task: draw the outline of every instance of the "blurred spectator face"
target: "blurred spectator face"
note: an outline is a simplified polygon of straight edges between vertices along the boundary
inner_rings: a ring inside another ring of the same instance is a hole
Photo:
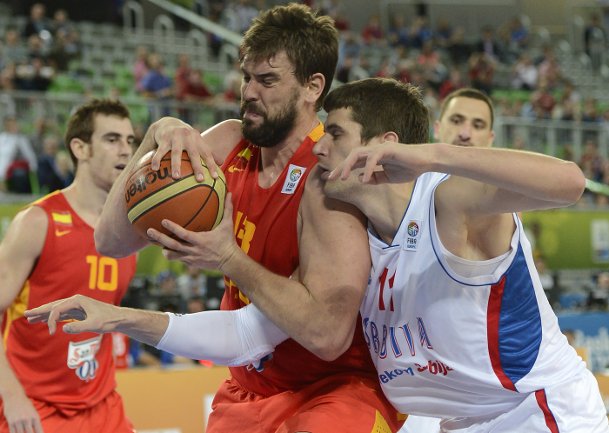
[[[463,146],[490,147],[494,139],[494,133],[491,129],[491,114],[488,106],[484,101],[466,97],[455,97],[450,100],[442,117],[434,124],[434,134],[440,142]]]
[[[37,3],[32,6],[30,13],[30,15],[33,21],[37,21],[43,19],[46,13],[44,4],[38,3]]]
[[[18,133],[19,127],[18,129],[18,124],[16,118],[10,116],[5,118],[4,124],[4,128],[5,132],[16,134],[14,133]]]
[[[603,272],[598,275],[597,280],[597,284],[598,288],[602,289],[609,290],[609,272]]]

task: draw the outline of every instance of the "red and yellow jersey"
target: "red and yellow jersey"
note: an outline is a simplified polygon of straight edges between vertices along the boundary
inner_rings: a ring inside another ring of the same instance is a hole
[[[312,151],[313,146],[323,134],[323,125],[319,124],[304,141],[292,157],[275,184],[267,189],[259,187],[258,181],[260,162],[260,148],[243,139],[229,155],[222,167],[226,177],[228,189],[232,194],[234,210],[234,229],[237,241],[248,255],[271,271],[287,277],[293,274],[299,263],[297,220],[300,202],[307,178],[317,161]],[[334,362],[324,362],[290,338],[277,347],[270,360],[265,363],[261,373],[247,367],[230,368],[233,376],[243,387],[259,395],[268,396],[280,392],[299,389],[335,374],[349,373],[376,377],[363,337],[359,321],[351,348]],[[225,310],[239,309],[250,302],[232,281],[225,277],[226,290],[220,307]]]
[[[49,335],[46,324],[30,325],[23,316],[24,311],[58,299],[81,294],[115,305],[119,304],[135,272],[135,256],[119,259],[102,256],[96,251],[92,227],[83,221],[71,207],[62,193],[57,191],[31,204],[44,210],[49,220],[44,246],[34,268],[14,302],[7,310],[3,319],[2,329],[7,358],[29,397],[46,402],[63,411],[77,410],[91,407],[107,396],[115,387],[112,336],[89,333],[70,335],[63,332],[61,322],[55,335]]]

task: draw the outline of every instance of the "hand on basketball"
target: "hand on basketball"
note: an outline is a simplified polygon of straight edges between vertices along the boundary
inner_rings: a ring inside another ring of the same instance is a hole
[[[407,145],[390,141],[379,144],[364,146],[353,149],[349,154],[330,174],[328,180],[334,180],[339,179],[344,180],[348,178],[353,169],[364,168],[359,175],[360,182],[373,184],[409,182],[415,179],[421,174],[427,171],[429,164],[430,145]]]
[[[73,322],[63,325],[63,331],[72,334],[87,332],[103,333],[112,331],[111,324],[117,321],[119,308],[113,305],[98,301],[88,297],[80,295],[76,295],[69,298],[61,299],[30,310],[25,311],[24,315],[30,324],[43,323],[47,323],[51,335],[55,334],[58,322],[63,321],[73,320]]]
[[[171,152],[171,157],[172,177],[176,179],[181,178],[181,157],[183,150],[187,153],[191,162],[195,176],[198,181],[203,181],[205,178],[204,170],[201,165],[200,161],[203,160],[209,169],[209,172],[213,178],[218,178],[217,164],[213,156],[211,147],[204,142],[201,137],[200,132],[178,119],[168,118],[163,118],[151,125],[143,141],[150,140],[157,145],[156,152],[151,161],[151,167],[154,171],[159,169],[161,160],[166,153]]]
[[[230,192],[226,197],[223,217],[219,225],[212,230],[203,232],[196,232],[188,230],[173,222],[166,219],[162,221],[163,227],[173,234],[173,238],[153,229],[148,229],[147,234],[151,241],[159,244],[164,248],[163,253],[168,260],[179,260],[185,263],[199,268],[221,270],[224,264],[237,252],[241,251],[234,238],[232,216],[233,210]]]

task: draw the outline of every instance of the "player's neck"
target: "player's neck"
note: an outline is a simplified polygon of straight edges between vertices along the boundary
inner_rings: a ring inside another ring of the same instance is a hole
[[[305,139],[320,122],[316,115],[301,121],[297,121],[298,126],[294,128],[282,142],[273,147],[261,148],[261,162],[259,182],[261,187],[270,187],[276,180]]]
[[[358,205],[360,209],[367,217],[371,226],[379,237],[387,243],[391,243],[409,204],[414,182],[403,184],[387,184],[372,186],[370,185],[366,186],[366,193],[361,195],[362,199]]]
[[[101,188],[93,183],[91,178],[87,176],[78,177],[78,172],[75,179],[71,185],[63,190],[64,195],[70,204],[81,218],[90,225],[94,227],[101,213],[103,207],[109,192]]]

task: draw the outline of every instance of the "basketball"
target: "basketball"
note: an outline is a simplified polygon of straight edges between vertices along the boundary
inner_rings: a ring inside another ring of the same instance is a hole
[[[181,179],[175,179],[171,178],[171,157],[169,153],[163,157],[158,171],[153,171],[150,166],[154,150],[144,155],[137,163],[127,181],[124,189],[128,219],[140,235],[147,237],[146,232],[149,227],[171,236],[173,235],[160,224],[163,219],[168,219],[191,231],[209,231],[218,225],[223,216],[226,191],[226,183],[223,173],[219,170],[219,176],[216,180],[212,178],[205,164],[201,161],[204,171],[205,179],[199,183],[195,178],[191,164],[186,151],[181,154]]]

